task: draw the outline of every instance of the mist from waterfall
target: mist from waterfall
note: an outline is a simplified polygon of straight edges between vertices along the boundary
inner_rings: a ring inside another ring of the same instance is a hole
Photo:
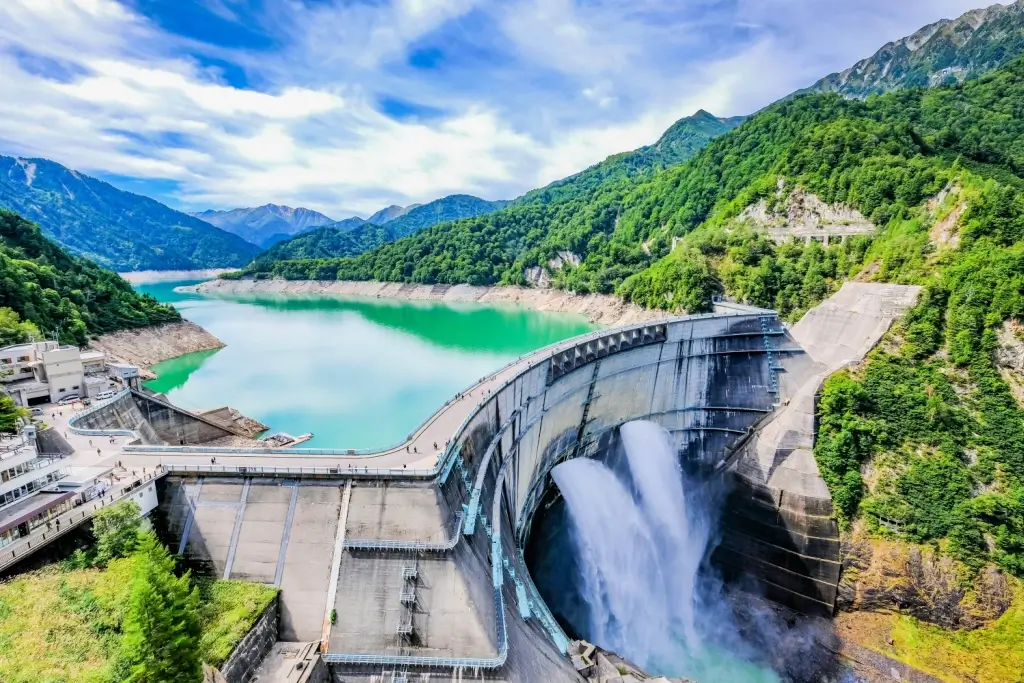
[[[723,490],[713,482],[692,477],[683,472],[669,434],[653,422],[633,421],[620,428],[625,464],[614,469],[596,460],[579,458],[560,464],[551,473],[565,501],[581,581],[580,594],[586,609],[581,624],[574,624],[584,638],[629,659],[654,674],[689,677],[701,683],[724,681],[743,683],[778,681],[776,673],[751,662],[762,658],[741,635],[730,606],[723,596],[721,582],[706,561],[716,540],[717,521]]]

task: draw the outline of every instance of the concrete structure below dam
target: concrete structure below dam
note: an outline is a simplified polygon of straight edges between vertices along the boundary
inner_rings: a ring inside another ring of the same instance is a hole
[[[580,680],[565,654],[569,640],[535,588],[523,558],[533,519],[551,488],[550,469],[570,458],[600,457],[623,423],[639,418],[657,422],[671,434],[680,458],[727,470],[735,482],[724,513],[722,541],[713,558],[726,576],[750,575],[772,600],[809,615],[832,615],[840,569],[838,535],[829,494],[813,460],[816,397],[826,376],[863,357],[918,295],[915,287],[850,283],[790,329],[771,311],[724,303],[713,313],[597,332],[541,350],[505,368],[472,389],[473,401],[452,401],[411,436],[408,444],[451,443],[426,461],[398,446],[376,454],[339,450],[241,451],[138,444],[124,449],[125,461],[162,465],[170,473],[159,482],[158,529],[192,565],[213,575],[258,581],[281,587],[280,640],[319,642],[336,681],[378,681],[389,672],[417,681],[454,676],[523,683]]]

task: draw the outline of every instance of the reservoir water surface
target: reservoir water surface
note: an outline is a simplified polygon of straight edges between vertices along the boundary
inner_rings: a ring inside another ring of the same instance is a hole
[[[228,346],[218,350],[190,354],[158,364],[153,369],[158,377],[146,386],[188,409],[214,408],[227,404],[277,430],[296,434],[311,432],[315,438],[303,446],[333,448],[372,448],[398,443],[455,393],[516,358],[538,348],[596,328],[580,316],[543,313],[514,307],[292,295],[208,296],[173,291],[189,281],[137,285],[137,289],[176,306],[183,316],[210,331]]]

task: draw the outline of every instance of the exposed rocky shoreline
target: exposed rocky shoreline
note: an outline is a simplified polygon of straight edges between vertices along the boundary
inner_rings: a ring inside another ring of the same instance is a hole
[[[240,280],[213,280],[196,285],[193,290],[205,294],[299,294],[343,297],[347,296],[405,300],[427,300],[506,305],[515,305],[539,311],[583,315],[593,323],[605,326],[618,326],[667,317],[669,312],[645,309],[610,295],[579,295],[560,290],[518,287],[482,287],[467,285],[432,285],[361,281],[331,281],[309,280],[295,281],[279,279],[258,280],[244,279]]]
[[[186,270],[171,270],[165,271],[161,270],[139,271],[124,272],[118,273],[122,278],[134,285],[139,284],[176,281],[181,280],[195,280],[216,278],[220,274],[231,271],[232,269],[222,268],[218,269]]]
[[[100,336],[89,343],[90,348],[104,352],[109,360],[140,366],[140,375],[145,379],[150,379],[156,376],[150,370],[151,365],[192,352],[223,348],[225,344],[203,328],[188,320],[132,330],[125,330]]]

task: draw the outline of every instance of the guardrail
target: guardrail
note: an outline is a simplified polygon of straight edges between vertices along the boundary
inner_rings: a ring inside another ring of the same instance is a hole
[[[419,478],[432,478],[438,473],[438,469],[420,469],[349,467],[345,468],[331,467],[305,467],[253,466],[202,465],[163,463],[160,466],[169,473],[226,474],[245,476],[266,475],[270,476],[285,475],[317,475],[341,477],[376,477],[401,475]]]
[[[126,387],[109,399],[95,403],[88,408],[70,417],[68,421],[68,428],[73,434],[88,436],[126,436],[132,438],[139,438],[138,433],[133,430],[116,428],[106,429],[90,429],[77,427],[76,423],[86,416],[90,415],[124,397],[130,395],[130,389]]]
[[[345,539],[344,548],[351,550],[373,550],[407,552],[445,552],[453,549],[459,541],[463,514],[459,512],[456,516],[455,524],[451,537],[443,541],[422,541]]]

